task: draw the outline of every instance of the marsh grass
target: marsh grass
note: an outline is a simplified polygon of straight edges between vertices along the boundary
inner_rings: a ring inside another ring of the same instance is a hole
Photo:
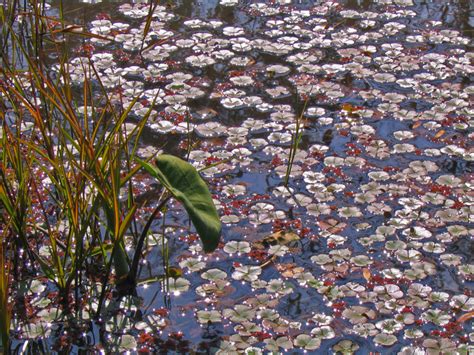
[[[51,26],[50,19],[43,14],[44,3],[36,0],[25,2],[16,0],[0,6],[2,59],[0,78],[1,134],[1,165],[0,188],[2,229],[0,240],[0,329],[3,347],[7,350],[12,309],[8,301],[12,291],[10,275],[26,261],[37,270],[39,276],[46,277],[58,290],[64,312],[80,315],[80,299],[88,292],[85,277],[93,263],[102,267],[102,289],[96,316],[100,315],[101,305],[110,289],[110,281],[114,279],[118,282],[127,277],[131,263],[125,250],[124,235],[131,230],[138,241],[139,223],[135,215],[139,207],[134,197],[132,180],[141,168],[135,161],[139,140],[150,111],[129,131],[125,124],[137,99],[132,100],[125,109],[113,103],[105,90],[91,61],[83,63],[84,75],[83,83],[78,91],[69,73],[69,55],[68,46],[72,37],[77,41],[94,35],[64,21],[60,7],[59,29]],[[55,53],[59,61],[54,73],[44,60],[46,47]],[[69,302],[72,294],[75,302]]]
[[[145,242],[155,219],[162,216],[162,249],[164,278],[170,277],[169,250],[164,234],[167,203],[173,197],[183,204],[199,235],[207,252],[214,250],[218,244],[221,227],[218,215],[207,187],[194,167],[185,161],[169,155],[162,155],[156,159],[156,167],[149,161],[140,160],[137,156],[140,139],[157,97],[151,101],[148,111],[130,126],[129,118],[139,96],[124,103],[122,97],[113,99],[107,92],[93,63],[87,55],[82,57],[82,77],[79,83],[70,75],[70,45],[92,37],[108,39],[85,31],[81,26],[64,21],[62,3],[59,7],[59,19],[44,16],[44,2],[33,0],[22,2],[16,0],[0,8],[0,17],[2,21],[1,44],[3,50],[0,77],[1,162],[0,183],[0,215],[2,226],[0,242],[0,329],[3,349],[9,349],[9,325],[16,307],[8,302],[16,293],[12,278],[19,283],[36,278],[45,279],[58,294],[57,301],[62,313],[61,318],[75,323],[72,327],[83,326],[92,318],[101,319],[105,303],[113,288],[118,296],[135,294]],[[137,212],[149,202],[137,202],[134,190],[134,181],[142,168],[159,181],[157,206],[150,216],[139,219]],[[147,49],[144,45],[156,4],[150,3],[140,52]],[[89,303],[89,317],[82,319],[84,299]],[[46,53],[56,56],[55,66],[48,65]],[[125,234],[131,236],[130,258],[125,243]],[[17,323],[29,323],[28,319],[16,319]],[[100,287],[93,286],[92,280],[99,280]]]

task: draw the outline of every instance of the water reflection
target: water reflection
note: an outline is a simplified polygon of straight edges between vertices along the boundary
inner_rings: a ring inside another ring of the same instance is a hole
[[[445,24],[459,30],[466,36],[473,37],[474,19],[474,2],[467,0],[460,0],[452,2],[447,2],[443,0],[431,0],[427,1],[414,1],[416,14],[423,19],[440,21]],[[241,22],[247,19],[241,16],[235,17],[235,12],[233,8],[220,6],[218,0],[178,0],[168,4],[173,6],[174,12],[186,18],[219,18],[229,23],[241,24]],[[93,19],[98,11],[114,11],[117,6],[109,7],[108,4],[126,3],[127,1],[119,0],[74,0],[63,3],[66,13],[72,14],[79,10],[84,10],[86,16],[84,19],[85,22]],[[348,8],[373,11],[378,6],[380,6],[380,1],[376,0],[346,0],[345,4]],[[294,1],[292,5],[296,7],[303,7],[314,6],[319,1]],[[92,9],[84,8],[84,4],[90,5],[94,5],[94,11],[89,11]],[[128,1],[130,3],[144,3],[144,0]],[[59,5],[59,0],[55,0],[52,5],[56,6]],[[248,3],[248,1],[241,1],[241,3]]]

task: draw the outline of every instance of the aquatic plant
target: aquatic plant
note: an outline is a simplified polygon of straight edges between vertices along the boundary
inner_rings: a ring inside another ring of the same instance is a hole
[[[132,352],[136,351],[254,353],[272,351],[353,353],[358,352],[472,352],[472,281],[474,270],[469,252],[473,237],[469,224],[472,213],[472,110],[469,104],[474,90],[469,80],[473,70],[468,37],[451,11],[464,3],[423,3],[401,0],[383,0],[357,5],[343,1],[297,2],[281,1],[261,3],[226,1],[217,4],[190,2],[162,5],[141,2],[86,6],[97,16],[79,26],[75,11],[67,12],[74,21],[52,22],[62,10],[44,10],[41,54],[48,53],[51,66],[33,56],[33,63],[42,63],[48,88],[51,81],[59,92],[71,86],[69,99],[84,131],[86,121],[106,136],[125,111],[129,111],[121,126],[122,138],[112,141],[109,155],[97,154],[97,160],[89,162],[87,146],[53,130],[53,154],[57,138],[72,145],[59,151],[63,159],[87,162],[62,164],[67,175],[62,184],[75,193],[76,181],[91,186],[82,193],[98,204],[90,220],[93,230],[85,232],[84,259],[74,259],[77,233],[46,208],[63,198],[45,190],[55,188],[51,177],[32,168],[38,164],[49,167],[33,148],[37,142],[21,146],[30,135],[41,137],[30,114],[22,114],[18,129],[9,124],[17,118],[10,109],[5,111],[5,136],[12,141],[5,159],[13,168],[16,147],[34,160],[7,171],[10,191],[22,190],[24,195],[33,195],[33,184],[13,185],[15,175],[37,183],[48,217],[33,216],[54,226],[55,239],[49,242],[48,227],[27,219],[38,204],[6,195],[11,206],[20,206],[16,221],[36,226],[34,233],[26,228],[26,245],[10,273],[17,271],[20,281],[10,285],[20,301],[14,303],[11,336],[16,347],[68,349],[72,344],[86,351]],[[154,160],[162,154],[179,154],[205,178],[223,225],[223,240],[212,253],[206,253],[183,205],[161,184]],[[78,297],[69,298],[81,326],[76,332],[56,294],[55,280],[29,277],[34,272],[44,276],[36,254],[55,270],[73,271],[70,260],[83,261],[84,273],[71,283],[71,290],[78,289]],[[27,108],[52,101],[50,91],[34,83],[34,100],[25,85],[32,79],[16,72],[16,81],[9,86],[7,104],[15,98],[28,97]],[[6,234],[6,259],[13,260],[17,249]],[[53,58],[61,49],[65,40],[71,50],[68,60]],[[105,192],[87,182],[97,176],[104,179]],[[61,125],[54,109],[57,127],[76,136],[69,124]],[[446,10],[449,16],[440,21],[432,16]],[[102,202],[101,192],[119,197]],[[90,331],[87,324],[94,315],[100,315]],[[117,219],[126,232],[114,232]],[[70,234],[72,247],[63,248]],[[145,161],[151,176],[138,161]],[[25,94],[15,95],[21,85]],[[97,14],[98,8],[112,11]]]
[[[109,38],[87,32],[80,28],[67,28],[60,23],[60,29],[49,23],[50,19],[41,15],[46,9],[43,3],[32,1],[25,9],[33,15],[28,17],[25,32],[33,31],[31,37],[17,31],[17,23],[8,19],[3,7],[3,43],[11,46],[2,57],[3,65],[1,86],[2,104],[8,111],[2,114],[2,164],[0,192],[3,225],[0,251],[2,276],[0,281],[2,344],[7,348],[10,325],[11,307],[8,301],[11,294],[11,266],[14,260],[28,258],[28,266],[41,269],[41,274],[57,287],[64,313],[82,314],[81,295],[91,293],[84,279],[92,266],[104,269],[99,276],[102,283],[96,306],[96,317],[100,316],[113,271],[117,285],[132,274],[136,281],[145,231],[137,242],[137,249],[133,261],[129,262],[125,247],[125,234],[131,232],[139,234],[137,211],[141,207],[134,192],[135,179],[143,166],[150,167],[146,162],[135,163],[141,133],[153,110],[147,108],[139,121],[130,128],[129,117],[143,89],[140,85],[127,89],[131,100],[120,108],[112,100],[105,87],[91,58],[81,58],[82,94],[80,98],[73,94],[74,86],[67,48],[67,34],[105,40]],[[162,154],[158,160],[160,170],[152,170],[171,196],[183,202],[204,242],[205,250],[210,251],[216,248],[220,232],[220,222],[206,186],[192,166],[176,158]],[[40,46],[51,45],[42,41],[38,32],[46,28],[60,59],[53,72],[35,57]],[[28,76],[24,75],[19,62],[27,68]],[[9,16],[15,16],[17,10],[13,7]],[[69,301],[73,294],[74,302]]]
[[[181,202],[184,206],[191,219],[202,242],[205,252],[213,252],[218,246],[221,230],[221,223],[211,196],[207,187],[197,171],[193,166],[177,157],[165,154],[161,154],[157,158],[154,164],[138,159],[139,164],[150,174],[159,181],[165,190],[158,202],[158,206],[151,215],[147,224],[144,228],[137,242],[128,277],[129,281],[134,285],[136,284],[138,269],[138,264],[140,260],[145,238],[147,235],[153,219],[165,206],[168,201],[172,197]],[[169,277],[169,271],[166,266],[166,276]]]
[[[11,278],[10,269],[10,264],[5,256],[6,252],[4,249],[4,237],[0,238],[0,334],[1,338],[0,349],[9,349],[10,341],[9,335],[10,333],[10,321],[12,314],[12,309],[10,301],[10,276]]]
[[[287,166],[286,171],[284,177],[284,187],[288,188],[289,181],[293,167],[298,148],[300,144],[303,134],[304,125],[303,118],[309,99],[310,98],[306,98],[303,105],[302,110],[299,116],[296,116],[294,129],[291,133],[290,139],[291,141],[290,148],[287,159]],[[269,135],[270,142],[276,140]],[[280,134],[279,141],[283,142],[281,134]],[[277,133],[272,133],[272,135],[279,134]],[[282,120],[280,117],[278,120]]]

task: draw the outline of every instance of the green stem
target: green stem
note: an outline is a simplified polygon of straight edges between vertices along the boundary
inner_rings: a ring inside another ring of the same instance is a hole
[[[284,182],[284,186],[288,188],[289,179],[294,161],[298,147],[302,137],[302,132],[300,132],[301,121],[303,117],[309,99],[306,99],[304,103],[303,108],[300,115],[296,119],[296,125],[295,132],[292,136],[292,141],[288,158],[288,163]]]
[[[151,227],[153,221],[161,210],[171,198],[173,196],[169,195],[167,196],[163,196],[163,199],[159,205],[155,209],[152,213],[147,222],[141,234],[137,244],[132,262],[129,273],[129,280],[136,284],[136,280],[138,275],[138,265],[141,257],[145,239],[146,238]]]

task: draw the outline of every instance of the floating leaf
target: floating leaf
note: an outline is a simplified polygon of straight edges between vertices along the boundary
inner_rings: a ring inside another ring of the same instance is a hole
[[[317,338],[314,338],[309,335],[305,334],[299,334],[295,339],[295,345],[300,348],[302,348],[306,350],[314,350],[318,348],[321,344],[321,339]]]
[[[333,218],[326,218],[328,219],[321,220],[317,222],[321,229],[333,234],[339,233],[341,231],[345,228],[347,224],[339,221]]]
[[[333,350],[338,354],[340,353],[344,355],[349,355],[353,354],[359,349],[359,345],[350,340],[346,339],[344,339],[339,342],[333,346]]]
[[[217,322],[221,322],[221,315],[218,311],[214,310],[210,310],[212,311],[199,311],[196,313],[198,318],[199,323],[205,324],[209,322],[213,323]]]
[[[391,334],[379,333],[381,334],[377,334],[374,338],[374,342],[381,345],[386,346],[390,346],[396,343],[397,341],[397,337]]]
[[[124,334],[120,339],[119,347],[121,351],[133,350],[134,349],[137,347],[137,343],[135,339],[132,335],[126,334]]]
[[[474,311],[472,311],[467,313],[466,313],[459,317],[457,320],[458,323],[462,323],[467,321],[474,317]]]
[[[446,132],[445,130],[441,130],[439,131],[435,134],[434,138],[437,139],[444,135]]]
[[[295,232],[289,231],[279,231],[266,236],[262,240],[254,242],[253,246],[258,249],[265,249],[272,245],[279,245],[286,246],[301,239]]]
[[[251,249],[250,250],[250,245],[248,242],[244,241],[229,241],[224,247],[224,251],[229,254],[235,254],[248,253]]]
[[[368,268],[364,268],[362,269],[363,273],[363,277],[368,281],[370,281],[372,277],[370,270]]]

